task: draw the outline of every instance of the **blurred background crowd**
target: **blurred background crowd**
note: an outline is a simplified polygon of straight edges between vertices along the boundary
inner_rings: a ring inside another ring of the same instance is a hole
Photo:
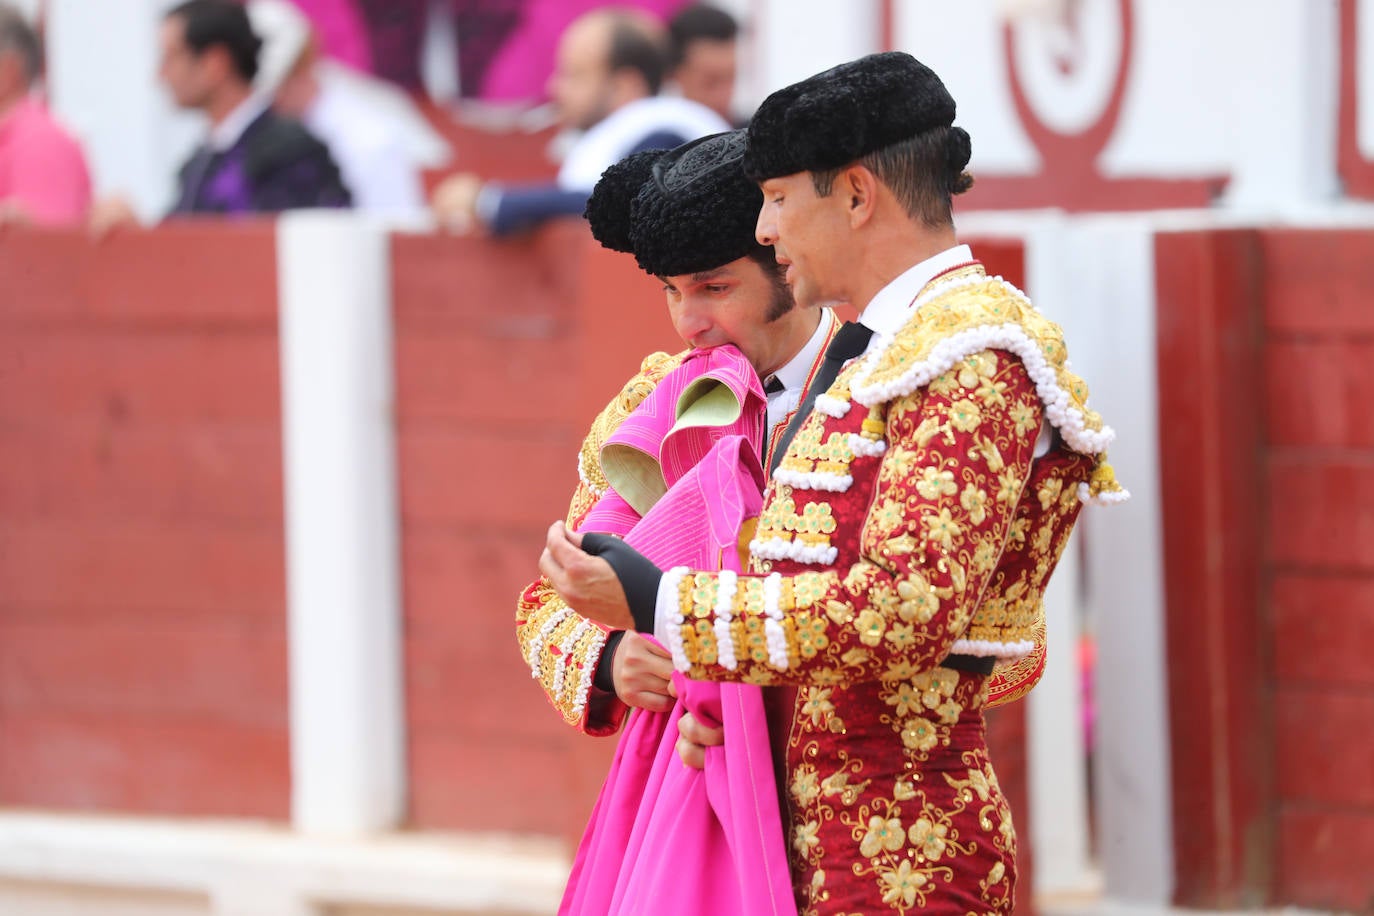
[[[555,215],[579,216],[589,187],[607,165],[636,148],[668,147],[732,125],[739,24],[728,11],[705,5],[649,1],[596,11],[595,4],[570,2],[328,2],[256,0],[251,3],[188,2],[168,7],[157,27],[157,80],[177,109],[201,115],[208,131],[177,171],[174,203],[165,215],[261,213],[308,207],[340,207],[397,217],[418,217],[430,204],[440,219],[454,228],[515,232]],[[95,197],[85,149],[43,104],[44,9],[40,3],[32,19],[10,4],[0,10],[0,106],[6,113],[2,218],[54,226],[88,223],[98,231],[138,219],[134,203],[118,192]],[[429,187],[425,177],[454,158],[446,133],[468,102],[486,102],[530,123],[554,123],[560,130],[555,157],[569,159],[556,183],[501,206],[494,187],[478,207],[483,177],[466,172]]]

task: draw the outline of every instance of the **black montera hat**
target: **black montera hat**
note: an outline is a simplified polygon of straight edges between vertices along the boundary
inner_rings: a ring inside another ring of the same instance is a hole
[[[606,170],[592,192],[585,213],[595,238],[606,248],[633,254],[640,267],[653,276],[675,276],[714,269],[752,253],[758,246],[754,232],[763,197],[758,186],[745,176],[742,166],[745,143],[744,130],[707,136],[671,150],[634,153]]]
[[[955,116],[955,102],[938,76],[908,53],[885,52],[850,61],[778,90],[767,97],[750,120],[744,170],[755,182],[805,171],[820,171],[842,167],[872,152],[935,128],[951,126]]]

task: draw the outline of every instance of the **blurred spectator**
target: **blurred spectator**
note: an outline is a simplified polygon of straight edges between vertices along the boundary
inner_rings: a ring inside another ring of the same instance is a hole
[[[426,208],[418,158],[406,145],[406,133],[388,109],[359,85],[368,79],[320,57],[317,38],[308,19],[286,0],[249,0],[248,11],[254,29],[264,42],[256,85],[264,95],[272,98],[275,111],[298,119],[328,146],[359,209],[396,216],[422,215]]]
[[[351,196],[327,147],[297,122],[270,111],[268,101],[252,89],[258,69],[261,41],[252,29],[245,8],[233,0],[185,0],[165,14],[161,27],[159,76],[180,108],[203,111],[210,123],[209,136],[178,171],[178,198],[170,215],[275,212],[293,208],[350,206]],[[97,230],[134,218],[127,201],[116,199],[99,204],[91,220]]]
[[[605,8],[585,14],[570,25],[561,38],[549,89],[563,126],[583,132],[569,150],[555,182],[530,186],[502,186],[469,174],[452,175],[436,188],[431,205],[440,222],[460,232],[481,228],[498,236],[524,230],[553,217],[580,215],[591,190],[605,168],[636,150],[674,147],[697,137],[730,129],[728,123],[709,109],[689,100],[658,96],[666,65],[665,38],[661,26],[648,14],[629,8]]]
[[[294,0],[319,24],[313,11],[315,7],[349,5],[356,7],[367,33],[373,73],[416,94],[426,93],[422,62],[428,34],[443,20],[451,24],[457,59],[450,64],[439,55],[434,62],[440,68],[453,65],[459,94],[464,98],[503,103],[532,103],[542,97],[560,36],[577,17],[607,4],[602,0]],[[623,4],[664,17],[683,4],[681,0],[622,0]]]
[[[731,105],[736,80],[738,23],[729,13],[707,4],[693,4],[679,11],[668,23],[670,80],[683,97],[697,102],[711,109],[728,121],[733,121]]]
[[[32,92],[41,72],[41,44],[35,31],[14,7],[0,2],[0,223],[71,224],[86,219],[91,194],[88,168],[79,145],[53,118]]]
[[[604,0],[526,0],[520,23],[491,55],[487,67],[481,72],[480,82],[470,93],[465,87],[462,94],[476,96],[489,101],[535,100],[545,91],[561,37],[571,23],[584,14],[605,5]],[[682,0],[622,0],[621,8],[631,7],[652,14],[661,20],[682,5]],[[463,36],[459,33],[460,55],[468,52]],[[484,3],[492,0],[456,0],[461,3]]]

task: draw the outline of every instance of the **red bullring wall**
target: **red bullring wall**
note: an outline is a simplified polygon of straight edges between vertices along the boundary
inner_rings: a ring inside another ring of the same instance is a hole
[[[1374,231],[1241,229],[1161,235],[1155,245],[1159,312],[1160,441],[1165,555],[1177,902],[1206,907],[1279,903],[1360,913],[1374,907],[1368,864],[1374,857],[1374,671],[1374,411],[1374,313],[1368,303],[1374,284]]]
[[[274,230],[266,223],[176,227],[121,234],[95,243],[80,234],[5,233],[0,241],[0,805],[76,810],[286,818],[289,806],[284,560]]]
[[[172,225],[93,240],[83,234],[10,232],[0,235],[0,800],[0,806],[93,812],[290,819],[291,799],[275,229],[270,222]],[[521,663],[513,633],[514,596],[532,574],[547,523],[562,515],[576,478],[574,457],[588,421],[651,350],[676,348],[658,285],[570,222],[511,243],[398,234],[391,239],[403,610],[409,827],[578,836],[614,747],[564,728]],[[1001,712],[991,726],[1002,779],[1027,825],[1021,711]],[[1020,243],[986,242],[977,248],[992,269],[1019,283],[1024,261]]]

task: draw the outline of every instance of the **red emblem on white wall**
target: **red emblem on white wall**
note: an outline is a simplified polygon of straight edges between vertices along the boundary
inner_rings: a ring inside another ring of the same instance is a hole
[[[1058,15],[1052,19],[1030,16],[1003,25],[1001,42],[1015,114],[1041,162],[1035,175],[1010,176],[981,173],[961,208],[1008,209],[1056,207],[1072,211],[1135,210],[1208,206],[1227,183],[1224,175],[1183,178],[1105,175],[1101,156],[1115,133],[1132,77],[1136,38],[1133,0],[1065,0]]]

